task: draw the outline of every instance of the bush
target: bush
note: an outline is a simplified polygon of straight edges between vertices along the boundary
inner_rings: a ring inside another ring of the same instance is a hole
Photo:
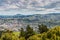
[[[60,40],[60,26],[56,26],[58,27],[55,27],[51,29],[49,29],[49,31],[41,33],[42,34],[34,34],[34,32],[32,28],[28,27],[27,28],[26,35],[24,37],[23,33],[24,35],[24,32],[20,32],[22,33],[22,37],[21,35],[20,37],[14,34],[13,32],[9,31],[3,32],[1,36],[0,40]],[[25,38],[27,35],[28,38],[27,39]],[[32,33],[31,34],[31,32],[32,32]]]
[[[40,37],[39,37],[36,35],[29,37],[28,40],[41,40]]]
[[[60,26],[56,26],[58,27],[53,28],[48,31],[38,35],[37,34],[28,38],[28,40],[60,40]]]
[[[25,37],[20,37],[19,40],[25,40]]]
[[[3,33],[1,37],[1,40],[19,40],[19,38],[13,34],[11,33]]]

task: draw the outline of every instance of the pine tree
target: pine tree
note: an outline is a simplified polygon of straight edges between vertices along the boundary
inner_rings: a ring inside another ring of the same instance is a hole
[[[21,28],[20,32],[20,36],[18,37],[24,37],[25,36],[25,32],[23,28]]]
[[[34,29],[29,26],[31,25],[27,25],[26,30],[26,31],[25,37],[26,39],[35,34],[36,33],[32,30]]]
[[[39,33],[47,32],[48,30],[47,26],[42,24],[40,25],[38,25],[38,29]]]

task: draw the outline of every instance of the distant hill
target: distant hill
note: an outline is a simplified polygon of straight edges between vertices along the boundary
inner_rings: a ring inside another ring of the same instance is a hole
[[[60,25],[60,13],[49,13],[49,14],[34,14],[34,15],[21,15],[21,14],[12,15],[12,16],[10,15],[9,17],[8,15],[0,15],[0,25],[2,25],[2,26],[0,26],[0,28],[5,28],[5,26],[4,27],[2,27],[3,25],[8,25],[9,27],[6,27],[6,28],[15,28],[14,30],[20,29],[19,28],[23,27],[24,29],[27,25],[31,25],[31,27],[33,27],[35,29],[35,27],[37,27],[38,26],[38,24],[44,24],[47,25],[48,27],[56,26],[56,25]],[[13,21],[12,19],[14,19]],[[17,24],[16,24],[17,23]],[[18,25],[17,24],[18,24]],[[17,26],[16,26],[17,25]]]
[[[51,13],[47,14],[40,14],[28,15],[24,15],[18,14],[10,16],[12,15],[7,16],[9,15],[0,15],[0,19],[22,19],[26,21],[29,21],[27,20],[35,22],[36,21],[42,21],[42,22],[46,21],[50,21],[51,20],[57,22],[55,21],[60,21],[60,13]]]

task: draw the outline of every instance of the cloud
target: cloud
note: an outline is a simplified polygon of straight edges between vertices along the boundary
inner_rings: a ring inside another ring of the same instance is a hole
[[[10,5],[6,8],[19,8],[15,5]]]
[[[0,0],[0,13],[4,13],[5,12],[5,13],[9,13],[10,14],[10,13],[22,13],[22,14],[42,14],[43,13],[43,14],[50,13],[50,12],[59,12],[60,11],[60,0]],[[15,9],[13,10],[13,9]],[[3,11],[5,11],[3,12]],[[11,11],[12,10],[12,11]],[[7,11],[8,11],[8,12]]]

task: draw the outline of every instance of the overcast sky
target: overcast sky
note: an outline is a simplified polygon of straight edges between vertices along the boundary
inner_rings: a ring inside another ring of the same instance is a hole
[[[38,14],[42,14],[55,13],[60,13],[60,0],[0,0],[0,15],[10,15],[21,14],[25,15]]]

